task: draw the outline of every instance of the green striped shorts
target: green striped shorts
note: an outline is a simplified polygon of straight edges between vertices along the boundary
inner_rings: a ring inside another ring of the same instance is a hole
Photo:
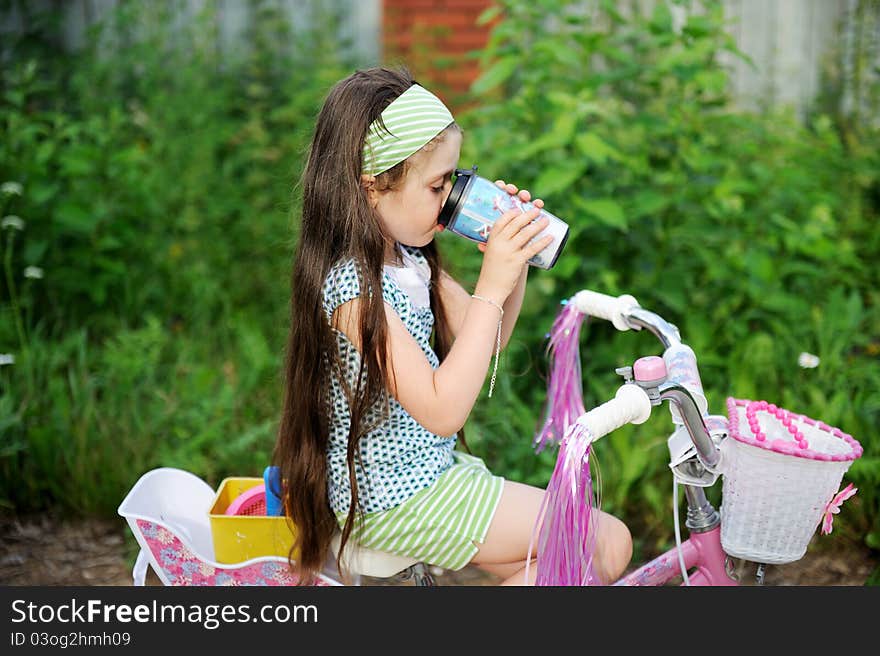
[[[409,499],[389,510],[365,514],[362,525],[357,519],[347,548],[355,545],[410,557],[451,570],[458,570],[468,564],[478,550],[476,544],[484,541],[502,493],[504,478],[491,474],[480,458],[456,451],[454,464],[432,485],[418,492]],[[340,528],[344,525],[347,513],[336,513]]]

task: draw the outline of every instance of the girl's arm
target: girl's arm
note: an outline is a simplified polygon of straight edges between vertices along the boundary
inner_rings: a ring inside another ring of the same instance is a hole
[[[443,270],[440,279],[439,290],[453,335],[456,338],[459,330],[463,324],[466,310],[471,299],[469,295],[462,286]],[[506,347],[513,332],[523,303],[529,266],[525,264],[515,287],[503,304],[504,314],[502,326],[501,345],[502,349]],[[511,194],[518,194],[522,201],[527,202],[532,198],[527,190],[518,191],[516,186],[512,184],[505,184],[503,180],[496,180],[495,184]],[[545,203],[540,199],[535,199],[533,203],[535,207],[542,208]],[[478,248],[484,253],[486,248],[485,244],[478,244]]]
[[[453,278],[443,270],[441,274],[439,290],[454,338],[457,337],[460,330],[465,321],[465,314],[472,299],[465,289]],[[529,266],[525,265],[514,289],[503,305],[504,313],[502,325],[501,348],[505,348],[513,332],[523,302]]]
[[[550,235],[529,243],[548,224],[545,218],[531,223],[540,213],[537,209],[526,213],[510,212],[500,217],[491,233],[475,293],[492,302],[469,297],[456,339],[446,357],[437,369],[432,368],[424,353],[392,308],[386,304],[385,309],[388,327],[388,349],[389,391],[416,421],[435,434],[450,436],[463,426],[482,388],[495,347],[500,311],[492,303],[503,304],[515,289],[526,261],[553,242]],[[359,299],[355,299],[339,307],[334,315],[334,325],[348,336],[356,348],[360,349],[358,325]]]
[[[469,302],[460,332],[447,356],[437,369],[432,368],[425,354],[391,306],[386,303],[384,307],[388,328],[388,349],[389,391],[416,421],[433,433],[449,437],[462,427],[480,392],[495,348],[499,310],[488,303],[468,297]],[[336,327],[347,335],[359,352],[361,348],[358,329],[359,299],[354,299],[338,307],[333,317]]]

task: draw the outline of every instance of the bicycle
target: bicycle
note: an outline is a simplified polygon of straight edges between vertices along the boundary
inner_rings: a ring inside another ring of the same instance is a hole
[[[639,305],[631,295],[614,297],[583,289],[564,303],[551,332],[551,357],[555,358],[548,383],[548,419],[534,441],[538,451],[549,443],[560,443],[557,465],[545,496],[545,507],[554,509],[556,517],[543,516],[538,554],[538,584],[578,585],[591,580],[590,562],[581,545],[587,522],[578,512],[589,508],[592,492],[587,464],[592,443],[627,423],[639,424],[648,420],[653,408],[668,401],[675,428],[668,441],[673,482],[673,506],[676,546],[618,580],[613,585],[664,585],[681,575],[683,585],[738,585],[737,560],[757,563],[756,582],[762,585],[767,565],[792,562],[802,557],[820,520],[826,533],[831,531],[831,519],[845,499],[856,493],[851,485],[835,495],[848,465],[862,454],[862,446],[847,433],[762,401],[727,398],[728,416],[709,415],[693,351],[683,343],[677,327]],[[633,365],[615,369],[625,380],[613,399],[585,412],[581,395],[578,341],[581,322],[586,316],[609,320],[619,331],[648,329],[664,346],[664,355],[639,358]],[[676,490],[680,483],[686,492],[688,538],[681,541]],[[721,511],[714,509],[704,490],[714,485],[721,476],[724,480]],[[560,494],[565,487],[577,491],[577,498]],[[568,499],[565,506],[552,508],[559,498]]]
[[[548,393],[548,418],[534,443],[540,449],[555,441],[561,447],[545,498],[545,510],[536,527],[538,584],[581,585],[591,582],[588,517],[592,496],[587,457],[593,443],[627,423],[643,424],[656,406],[668,401],[675,428],[668,441],[674,478],[673,505],[676,546],[613,583],[617,585],[665,585],[681,574],[684,585],[738,585],[735,559],[757,562],[756,583],[763,583],[766,565],[791,562],[802,557],[819,521],[825,525],[853,491],[851,487],[834,495],[848,466],[863,453],[857,441],[840,430],[765,403],[728,399],[728,417],[709,414],[693,351],[683,343],[677,327],[639,305],[631,295],[613,297],[583,289],[568,300],[554,322],[551,338],[553,358]],[[196,475],[179,469],[159,468],[143,474],[118,507],[142,549],[132,570],[135,585],[144,585],[147,567],[151,565],[164,585],[297,585],[282,553],[243,558],[241,562],[217,561],[209,514],[219,495]],[[650,330],[664,346],[664,357],[648,356],[615,371],[625,379],[614,398],[586,412],[582,404],[578,343],[581,322],[587,316],[609,320],[618,330]],[[411,579],[418,587],[435,585],[429,566],[416,559],[357,548],[344,556],[345,569],[352,574],[349,584],[359,585],[362,576],[399,581]],[[340,586],[343,578],[335,567],[338,535],[317,585]],[[676,490],[680,483],[686,492],[688,539],[681,541]],[[714,509],[704,492],[723,474],[726,478],[721,511]],[[738,453],[742,437],[750,438],[752,451],[775,445],[784,453]],[[768,488],[762,468],[784,473],[781,486]],[[797,502],[798,507],[762,505],[761,494]],[[247,542],[248,534],[237,531],[236,540]],[[759,467],[748,461],[758,456]],[[567,495],[564,486],[577,491]]]

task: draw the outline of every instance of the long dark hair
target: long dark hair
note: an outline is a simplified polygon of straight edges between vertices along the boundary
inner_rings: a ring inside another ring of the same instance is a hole
[[[361,289],[380,289],[387,236],[360,182],[363,145],[367,130],[383,109],[415,82],[407,71],[379,68],[358,71],[334,85],[320,111],[302,179],[302,217],[292,273],[290,310],[291,322],[285,360],[285,391],[274,460],[281,470],[285,511],[296,532],[290,561],[304,584],[323,568],[337,523],[328,499],[327,456],[330,435],[328,393],[332,374],[344,381],[335,337],[322,306],[322,287],[333,263],[353,257],[360,277]],[[354,462],[359,458],[359,440],[371,428],[366,421],[372,407],[388,408],[386,355],[387,327],[381,294],[365,294],[360,297],[358,324],[361,341],[361,362],[354,389],[347,390],[351,420],[346,451],[351,497],[347,520],[343,528],[341,554],[352,531],[359,504]],[[434,242],[421,248],[431,268],[430,301],[435,320],[434,349],[441,361],[450,348],[452,337],[438,290],[441,264]],[[404,178],[408,166],[406,160],[375,179],[379,190],[392,189]]]

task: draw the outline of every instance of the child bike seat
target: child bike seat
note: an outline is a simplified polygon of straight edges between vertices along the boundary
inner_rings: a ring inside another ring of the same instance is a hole
[[[386,552],[360,547],[350,542],[346,547],[342,562],[343,567],[352,573],[377,578],[388,578],[396,575],[420,563],[418,559],[405,556],[400,556]],[[331,549],[334,559],[338,557],[341,540],[341,532],[336,530],[331,542]]]

